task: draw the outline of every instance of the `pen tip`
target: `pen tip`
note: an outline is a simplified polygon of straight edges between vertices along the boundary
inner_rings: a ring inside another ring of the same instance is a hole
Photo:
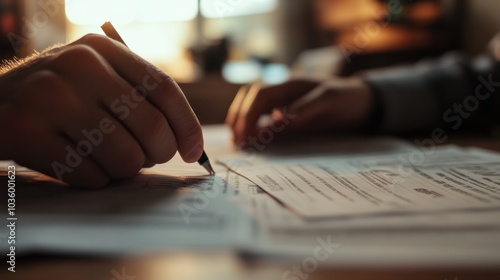
[[[214,176],[216,174],[210,162],[211,161],[206,161],[206,162],[201,165],[207,170],[207,172],[212,176]]]

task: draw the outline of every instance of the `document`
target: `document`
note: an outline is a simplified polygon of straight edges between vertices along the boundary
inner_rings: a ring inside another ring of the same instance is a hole
[[[478,151],[465,151],[452,147],[436,148],[432,153],[426,154],[415,152],[339,158],[312,158],[295,161],[291,160],[278,160],[266,162],[249,160],[223,161],[231,170],[247,178],[300,216],[311,219],[357,215],[372,215],[377,214],[440,211],[447,211],[459,209],[479,209],[500,207],[500,155]]]
[[[35,252],[56,253],[110,254],[147,253],[162,251],[200,249],[225,250],[253,242],[250,217],[229,199],[234,196],[235,191],[227,185],[225,178],[228,172],[220,166],[216,166],[217,176],[207,176],[202,167],[183,163],[179,158],[176,161],[145,170],[139,175],[129,180],[119,181],[101,190],[81,190],[62,185],[47,177],[38,173],[18,166],[16,194],[18,204],[16,208],[19,227],[16,233],[19,244],[17,253],[22,255]],[[9,244],[0,240],[0,252],[7,252]],[[1,236],[7,234],[7,229],[4,225],[0,231]]]
[[[228,173],[227,181],[236,191],[233,201],[253,217],[257,226],[252,227],[255,242],[249,247],[242,247],[245,253],[266,256],[290,258],[308,256],[317,244],[317,238],[329,239],[335,246],[335,252],[329,262],[337,265],[342,264],[390,265],[391,266],[417,264],[434,265],[443,261],[457,265],[476,263],[482,265],[491,263],[496,264],[500,258],[500,243],[497,242],[500,237],[500,209],[461,210],[437,212],[415,213],[404,213],[368,216],[354,215],[324,219],[304,219],[289,210],[286,206],[270,196],[254,183],[234,173]]]
[[[404,142],[387,139],[331,142],[320,147],[309,144],[294,148],[282,147],[253,155],[236,152],[228,148],[229,132],[220,126],[213,131],[205,131],[208,154],[226,165],[214,165],[218,176],[210,177],[202,167],[183,163],[178,156],[172,162],[147,169],[133,179],[117,182],[99,191],[76,190],[60,184],[36,172],[17,166],[16,188],[18,227],[15,232],[19,241],[17,254],[24,255],[30,253],[105,255],[169,252],[181,250],[219,250],[301,260],[315,250],[318,238],[338,244],[329,260],[335,264],[358,265],[362,264],[405,265],[446,263],[451,264],[491,263],[500,261],[500,225],[498,199],[499,160],[496,154],[479,150],[464,150],[453,147],[439,148],[421,162],[416,148]],[[0,251],[6,252],[8,244],[1,239],[7,234],[5,226],[0,232]],[[12,163],[1,162],[0,179],[5,184],[4,168]]]

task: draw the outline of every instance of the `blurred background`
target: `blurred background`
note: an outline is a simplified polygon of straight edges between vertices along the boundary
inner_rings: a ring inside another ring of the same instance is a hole
[[[452,51],[460,51],[472,56],[482,53],[488,42],[500,28],[500,1],[489,0],[257,0],[8,0],[0,0],[0,55],[2,59],[26,56],[34,50],[40,51],[54,44],[75,40],[87,33],[102,33],[99,26],[107,20],[112,21],[130,48],[165,71],[179,82],[202,124],[222,123],[230,104],[240,85],[255,82],[274,84],[298,77],[324,79],[334,76],[348,76],[364,70],[410,63]]]

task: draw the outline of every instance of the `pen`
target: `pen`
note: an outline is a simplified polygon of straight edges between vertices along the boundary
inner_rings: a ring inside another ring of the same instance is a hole
[[[109,21],[104,23],[101,27],[104,32],[108,37],[117,41],[123,44],[128,47],[117,31],[112,24]],[[215,175],[215,172],[204,150],[202,154],[202,155],[198,161],[197,162],[208,171],[210,175]]]

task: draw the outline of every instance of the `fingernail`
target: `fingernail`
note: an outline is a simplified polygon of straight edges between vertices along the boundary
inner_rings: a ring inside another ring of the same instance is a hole
[[[201,155],[203,152],[203,148],[201,144],[199,144],[188,154],[187,159],[190,163],[192,163],[198,161],[201,156]]]

